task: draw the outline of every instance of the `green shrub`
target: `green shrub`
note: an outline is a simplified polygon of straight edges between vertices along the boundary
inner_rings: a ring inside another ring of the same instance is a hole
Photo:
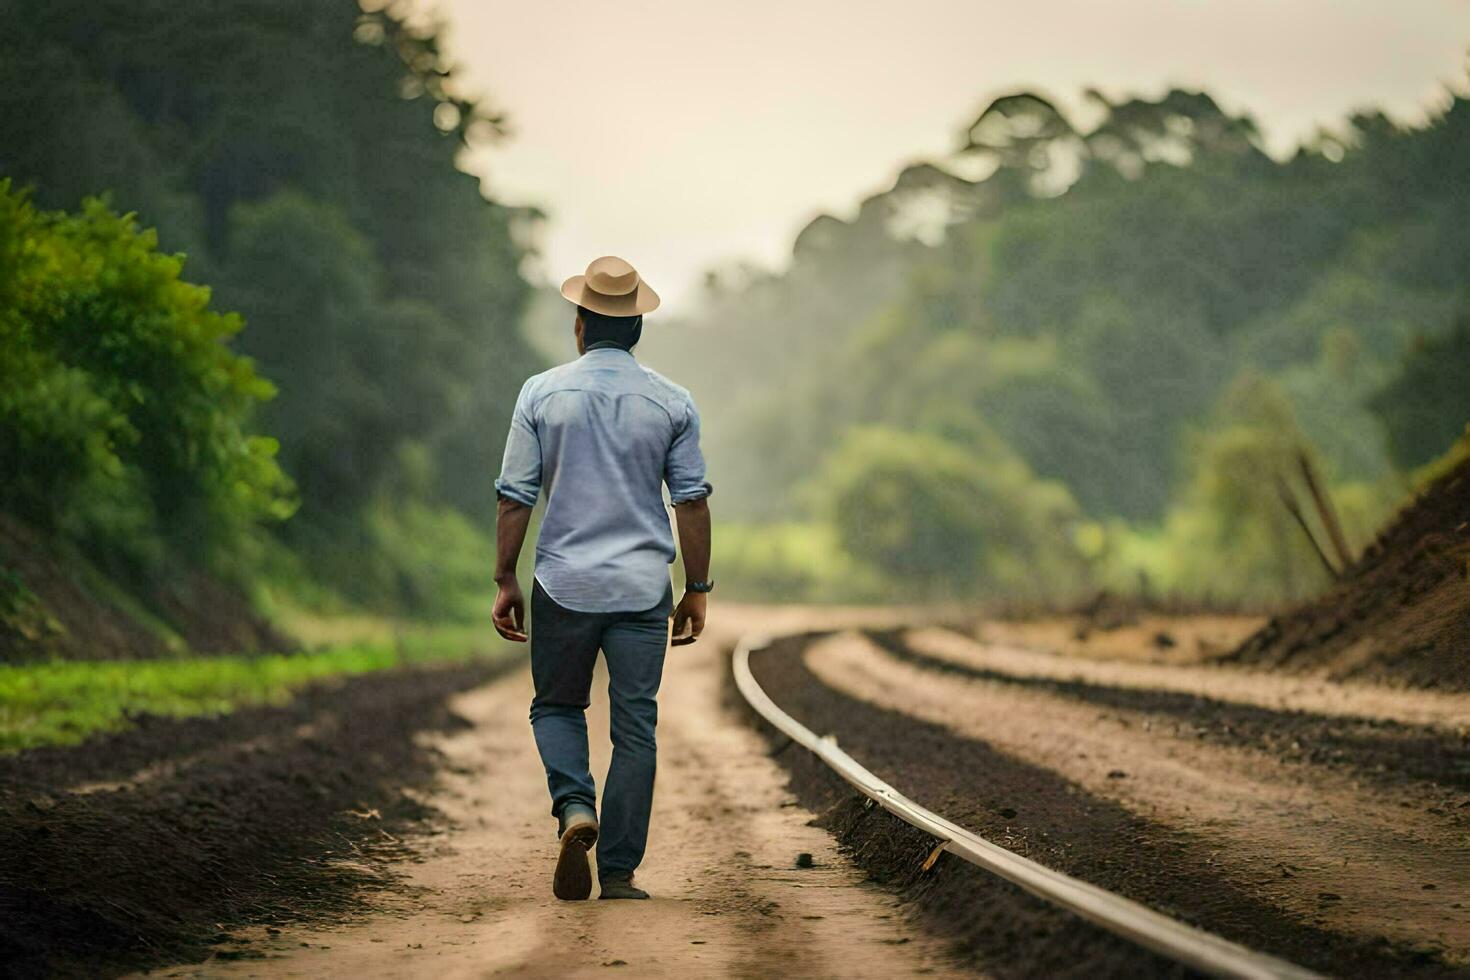
[[[1396,462],[1407,469],[1423,466],[1438,458],[1461,434],[1470,418],[1470,340],[1470,307],[1460,312],[1453,330],[1440,337],[1420,337],[1404,360],[1397,377],[1371,400],[1371,408],[1383,422],[1389,437],[1389,448]]]
[[[1022,461],[998,442],[986,452],[970,452],[933,435],[874,427],[854,430],[825,464],[811,492],[835,528],[843,550],[888,580],[891,593],[919,593],[928,598],[969,597],[981,592],[1014,595],[1065,594],[1076,589],[1087,577],[1086,563],[1073,538],[1080,511],[1062,484],[1038,479]]]
[[[827,522],[808,521],[765,524],[716,523],[713,529],[713,544],[720,595],[728,599],[770,602],[848,602],[884,598],[883,581],[870,566],[856,561],[844,551],[835,529]]]
[[[1161,591],[1195,599],[1265,603],[1308,596],[1332,581],[1307,538],[1283,504],[1279,487],[1284,483],[1296,497],[1318,543],[1331,554],[1330,544],[1300,475],[1299,454],[1307,452],[1321,463],[1300,427],[1282,385],[1260,375],[1246,374],[1232,384],[1209,426],[1195,435],[1191,448],[1192,470],[1157,534],[1155,550],[1134,552],[1148,560],[1139,567]],[[1360,548],[1389,512],[1396,493],[1395,481],[1378,484],[1360,482],[1329,483],[1324,489],[1334,499],[1350,548]]]
[[[78,214],[37,211],[22,193],[0,180],[0,472],[0,506],[40,525],[139,557],[161,541],[199,559],[224,558],[261,522],[283,519],[294,509],[292,486],[275,461],[276,441],[248,432],[250,413],[274,391],[247,360],[231,352],[226,342],[243,326],[238,315],[211,310],[209,289],[182,281],[183,257],[159,254],[154,233],[138,229],[132,217],[114,214],[100,200],[87,200]]]

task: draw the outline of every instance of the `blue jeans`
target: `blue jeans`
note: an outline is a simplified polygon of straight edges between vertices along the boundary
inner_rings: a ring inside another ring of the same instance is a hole
[[[608,667],[613,752],[605,786],[597,851],[599,878],[631,874],[640,865],[646,845],[656,766],[657,701],[673,603],[671,586],[658,606],[638,612],[581,613],[558,605],[536,581],[531,600],[531,661],[535,692],[529,715],[547,777],[553,815],[559,818],[564,807],[574,802],[595,808],[597,788],[589,770],[588,734],[585,716],[597,654],[601,649]]]

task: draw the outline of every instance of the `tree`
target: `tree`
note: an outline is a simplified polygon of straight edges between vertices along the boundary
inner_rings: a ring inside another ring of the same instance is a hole
[[[98,4],[75,0],[30,4],[1,0],[0,173],[30,186],[43,205],[70,207],[83,195],[109,191],[116,206],[138,214],[169,249],[187,249],[192,273],[218,284],[221,297],[253,326],[229,341],[261,362],[282,387],[266,413],[301,492],[302,511],[287,533],[315,571],[335,577],[353,563],[320,550],[371,546],[374,496],[386,493],[407,447],[426,450],[434,480],[416,485],[427,513],[447,504],[487,521],[494,502],[489,479],[520,379],[539,365],[517,332],[528,288],[518,272],[523,253],[514,226],[535,216],[486,199],[476,177],[457,169],[463,148],[502,133],[502,115],[486,101],[467,97],[432,28],[409,23],[396,5],[366,12],[355,0],[203,0],[182,4],[159,0]]]
[[[934,436],[873,427],[852,431],[824,465],[810,491],[835,526],[844,551],[886,577],[897,593],[936,597],[969,597],[982,590],[1035,594],[1076,584],[1085,569],[1072,544],[1071,525],[1077,516],[1075,505],[1061,485],[1036,480],[1022,463],[997,444],[986,458],[970,454]]]
[[[1387,430],[1389,449],[1395,462],[1406,470],[1422,466],[1440,455],[1463,434],[1470,423],[1470,310],[1461,313],[1453,331],[1441,338],[1421,338],[1404,360],[1397,377],[1371,398],[1370,406]]]
[[[1080,171],[1086,144],[1068,117],[1048,99],[1035,93],[1021,92],[1000,97],[990,102],[967,129],[959,154],[992,163],[1002,196],[1013,198],[1030,194],[1047,196],[1063,192]]]
[[[350,510],[371,498],[395,463],[394,448],[403,440],[422,437],[434,430],[465,396],[457,365],[465,353],[460,338],[435,307],[383,294],[384,276],[369,244],[337,208],[288,191],[256,204],[240,204],[232,216],[234,241],[224,294],[233,304],[256,311],[243,344],[278,381],[283,393],[268,415],[273,428],[281,434],[290,470],[299,473],[309,518],[314,508]]]
[[[275,463],[276,441],[251,432],[252,414],[275,390],[224,343],[242,328],[240,316],[211,309],[209,290],[182,280],[182,259],[158,252],[155,235],[91,199],[78,215],[39,211],[0,180],[0,472],[0,508],[119,552],[143,557],[150,538],[162,538],[194,559],[223,561],[258,524],[286,518],[294,507],[291,484]]]

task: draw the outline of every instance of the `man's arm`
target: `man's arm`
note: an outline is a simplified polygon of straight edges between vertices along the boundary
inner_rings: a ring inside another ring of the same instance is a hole
[[[707,497],[700,498],[674,505],[686,581],[701,582],[708,580],[711,546],[711,520]],[[705,627],[707,604],[707,593],[685,592],[673,613],[672,645],[684,645],[694,643]]]
[[[665,463],[665,479],[674,508],[687,582],[708,581],[711,545],[710,538],[710,516],[707,498],[713,490],[706,477],[705,462],[699,445],[700,421],[697,409],[685,393],[685,416],[671,444]],[[686,592],[673,612],[672,645],[684,645],[694,643],[706,625],[707,594]]]
[[[498,501],[496,529],[496,558],[495,579],[498,589],[492,612],[492,621],[498,633],[503,637],[514,642],[525,642],[528,638],[525,628],[525,602],[516,575],[517,567],[533,508],[503,496]]]
[[[525,629],[525,603],[516,578],[517,563],[524,541],[533,507],[540,493],[542,468],[539,441],[531,409],[533,378],[523,385],[516,402],[506,443],[500,477],[495,482],[498,504],[496,528],[496,558],[495,579],[499,589],[492,609],[492,622],[502,637],[515,642],[525,642],[528,638]]]

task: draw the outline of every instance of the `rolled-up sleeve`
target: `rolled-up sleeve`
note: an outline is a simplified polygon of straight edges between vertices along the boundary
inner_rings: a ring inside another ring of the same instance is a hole
[[[505,447],[501,472],[494,485],[498,495],[534,508],[541,488],[542,461],[540,444],[531,410],[532,387],[529,380],[522,388],[516,403]]]
[[[705,461],[699,444],[700,430],[700,419],[692,399],[685,398],[685,417],[670,446],[665,465],[665,481],[668,487],[671,501],[676,504],[689,502],[709,496],[712,492],[712,485],[707,481]]]

